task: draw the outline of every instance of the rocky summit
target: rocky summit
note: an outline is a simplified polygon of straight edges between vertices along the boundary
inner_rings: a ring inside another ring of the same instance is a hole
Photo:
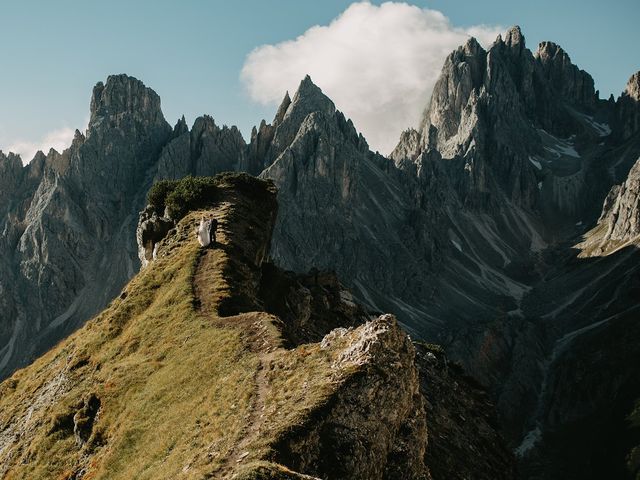
[[[89,471],[107,478],[153,472],[165,454],[176,475],[244,475],[251,478],[635,478],[640,470],[638,304],[640,296],[639,244],[640,72],[633,74],[618,99],[601,100],[593,80],[556,42],[543,42],[532,52],[520,27],[514,27],[485,49],[473,37],[448,55],[418,125],[409,126],[388,158],[370,150],[364,136],[308,76],[293,95],[285,94],[272,122],[254,127],[248,145],[235,127],[220,126],[208,115],[197,118],[190,129],[182,117],[172,129],[162,115],[159,97],[139,80],[120,74],[93,88],[88,131],[77,133],[69,150],[40,153],[24,168],[16,155],[0,153],[0,373],[5,379],[67,337],[58,347],[2,383],[4,400],[0,449],[5,475],[52,475],[38,455],[59,459],[48,467],[80,479]],[[224,188],[197,179],[227,171],[246,172],[273,183],[265,205],[254,205],[266,216],[253,224],[238,214],[265,185],[246,179]],[[195,211],[221,216],[224,259],[195,254]],[[171,356],[188,350],[209,380],[180,369],[196,395],[216,406],[201,412],[181,398],[173,379],[180,368]],[[145,417],[170,395],[184,407],[174,413],[194,421],[178,437],[157,434],[172,429],[169,417]],[[155,332],[166,340],[167,354],[151,348],[150,322],[163,322],[178,303],[193,323]],[[190,209],[183,203],[193,191],[210,191],[216,202]],[[205,355],[201,349],[238,358],[237,365]],[[157,445],[143,456],[140,449],[152,431]],[[230,380],[233,394],[205,391]],[[161,202],[145,207],[150,185]],[[243,334],[225,319],[235,317],[246,327]],[[243,225],[232,242],[227,224]],[[138,380],[161,370],[152,386]],[[277,189],[278,211],[267,209]],[[139,402],[123,394],[133,384]],[[141,307],[131,310],[132,288]],[[213,343],[206,348],[194,326]],[[216,430],[234,432],[221,440]],[[142,264],[144,269],[123,292]],[[229,335],[224,347],[216,338]]]

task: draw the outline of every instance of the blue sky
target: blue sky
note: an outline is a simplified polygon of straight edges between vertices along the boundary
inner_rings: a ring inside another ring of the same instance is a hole
[[[49,133],[59,130],[85,127],[91,90],[94,84],[113,73],[127,73],[141,79],[161,96],[166,118],[172,125],[183,112],[190,123],[201,113],[211,113],[219,124],[237,124],[246,136],[252,126],[264,118],[271,119],[274,112],[273,104],[261,104],[250,95],[240,74],[248,54],[256,47],[294,39],[315,25],[327,25],[354,2],[335,0],[325,0],[141,1],[112,0],[107,2],[66,0],[50,1],[22,0],[18,1],[0,0],[0,59],[3,65],[0,80],[0,150],[19,143],[36,143]],[[554,40],[566,49],[575,63],[592,74],[602,96],[620,93],[630,75],[640,68],[637,22],[640,18],[640,0],[629,0],[564,2],[543,0],[522,2],[497,0],[489,1],[432,0],[408,2],[417,6],[441,11],[457,29],[484,24],[499,28],[519,23],[532,50],[543,40]],[[407,127],[414,119],[407,119]]]

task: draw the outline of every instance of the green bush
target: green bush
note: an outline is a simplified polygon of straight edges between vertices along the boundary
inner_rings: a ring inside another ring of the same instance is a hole
[[[215,177],[197,177],[189,176],[177,181],[163,180],[153,185],[148,194],[148,202],[158,213],[162,214],[166,208],[168,216],[174,220],[178,220],[185,216],[189,211],[213,205],[218,199],[218,192],[217,181]]]
[[[161,180],[153,185],[147,195],[148,202],[154,209],[157,213],[163,214],[166,205],[165,204],[167,196],[174,190],[178,182],[174,180]]]

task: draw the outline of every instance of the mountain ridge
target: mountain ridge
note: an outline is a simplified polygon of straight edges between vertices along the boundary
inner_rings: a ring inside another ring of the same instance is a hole
[[[514,448],[524,445],[530,432],[563,429],[546,416],[558,406],[550,405],[550,380],[577,360],[568,345],[577,345],[585,339],[581,332],[609,331],[614,322],[624,318],[634,299],[637,253],[633,245],[598,260],[578,260],[573,246],[589,240],[589,229],[596,225],[608,192],[617,184],[624,184],[639,155],[637,73],[632,76],[623,95],[615,102],[597,99],[592,79],[572,63],[567,53],[551,42],[542,43],[535,54],[527,50],[523,33],[515,26],[485,51],[472,39],[448,57],[422,124],[404,133],[390,160],[372,152],[354,126],[308,78],[292,100],[287,93],[271,125],[263,121],[248,144],[231,128],[218,128],[212,119],[198,118],[190,131],[181,119],[173,130],[159,119],[153,94],[140,103],[130,102],[122,91],[107,103],[125,110],[111,118],[108,108],[90,136],[78,134],[71,151],[38,156],[24,171],[41,198],[64,198],[51,222],[61,220],[67,204],[79,220],[91,213],[73,200],[85,177],[99,184],[107,169],[92,171],[87,141],[103,150],[126,148],[127,142],[118,143],[109,136],[123,126],[141,136],[135,143],[150,146],[133,157],[134,175],[143,186],[127,183],[124,171],[115,170],[113,187],[128,189],[133,207],[128,215],[121,209],[90,230],[103,231],[97,242],[132,231],[146,190],[153,179],[213,174],[225,170],[245,170],[273,180],[279,188],[281,203],[271,254],[279,265],[301,273],[313,267],[335,270],[362,303],[375,310],[394,312],[412,335],[442,343],[450,354],[490,391],[500,410],[500,422]],[[33,246],[15,260],[11,243],[26,236],[21,231],[25,207],[12,206],[3,226],[5,251],[2,277],[30,292],[37,283],[30,272],[40,261]],[[33,343],[25,327],[27,299],[5,297],[7,321],[2,321],[0,358],[4,373],[34,356],[15,357],[11,342]],[[115,275],[101,300],[87,308],[73,308],[74,297],[62,297],[54,317],[39,320],[43,325],[52,319],[71,330],[116,292],[138,260],[129,236],[126,254],[116,264],[133,266]],[[114,76],[113,88],[123,82],[122,90],[144,92],[135,81]],[[140,127],[126,109],[134,105],[148,114]],[[73,247],[65,247],[51,267],[65,273],[63,258]],[[529,441],[530,448],[518,451],[535,462],[536,443]],[[636,390],[624,371],[619,375],[629,393]],[[566,397],[553,399],[557,404],[571,401],[571,392],[558,389]],[[83,285],[69,272],[71,292]],[[605,395],[592,409],[607,410]],[[46,211],[49,200],[30,212]],[[77,232],[70,245],[84,237],[84,232]],[[610,390],[618,388],[612,377]],[[88,242],[78,250],[89,251]]]
[[[32,364],[0,384],[0,474],[5,478],[234,478],[238,479],[367,478],[431,478],[424,459],[430,418],[425,415],[420,383],[433,382],[445,391],[453,378],[465,387],[455,404],[437,390],[429,391],[430,402],[438,404],[435,443],[441,449],[452,442],[482,446],[485,456],[480,472],[509,472],[514,463],[490,423],[490,403],[453,368],[450,372],[440,351],[437,357],[421,345],[423,371],[418,372],[415,348],[392,315],[371,316],[350,300],[349,293],[329,274],[304,279],[265,264],[276,208],[274,185],[243,175],[222,174],[210,180],[214,190],[191,198],[188,210],[158,244],[157,255],[124,289],[106,310]],[[310,320],[323,317],[326,323],[309,338],[306,330],[286,324],[302,316],[274,315],[261,308],[263,302],[272,308],[306,309]],[[193,232],[202,215],[218,219],[217,242],[212,248],[200,248]],[[457,459],[452,451],[433,459],[436,471],[454,461],[462,473],[479,467]],[[458,418],[478,408],[486,409],[471,428]],[[480,426],[483,430],[470,438],[460,432]],[[287,279],[284,286],[274,289],[273,276]]]

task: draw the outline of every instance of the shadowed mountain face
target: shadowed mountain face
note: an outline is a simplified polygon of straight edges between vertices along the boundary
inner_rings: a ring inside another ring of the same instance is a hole
[[[544,41],[533,54],[516,26],[485,51],[473,38],[448,56],[420,124],[404,133],[389,159],[372,152],[354,126],[307,76],[292,99],[286,95],[271,125],[263,121],[247,146],[236,128],[218,127],[209,116],[198,118],[190,131],[182,118],[172,131],[162,117],[158,96],[131,77],[116,76],[95,88],[87,137],[78,133],[70,150],[38,155],[25,169],[14,155],[0,156],[2,227],[0,265],[0,368],[5,376],[75,328],[113,297],[136,269],[135,220],[151,180],[242,170],[273,180],[279,190],[279,209],[271,250],[272,261],[287,269],[303,273],[314,267],[333,270],[364,304],[376,311],[394,313],[412,336],[439,343],[489,390],[498,405],[501,425],[531,478],[562,478],[579,475],[571,456],[551,455],[555,443],[579,436],[582,452],[596,451],[599,436],[619,435],[606,454],[596,456],[584,475],[625,470],[626,455],[640,440],[625,424],[640,393],[637,346],[624,336],[636,328],[639,280],[637,161],[640,156],[640,77],[635,73],[617,102],[599,100],[591,77],[572,63],[567,53],[554,43]],[[594,417],[592,437],[581,434]]]

